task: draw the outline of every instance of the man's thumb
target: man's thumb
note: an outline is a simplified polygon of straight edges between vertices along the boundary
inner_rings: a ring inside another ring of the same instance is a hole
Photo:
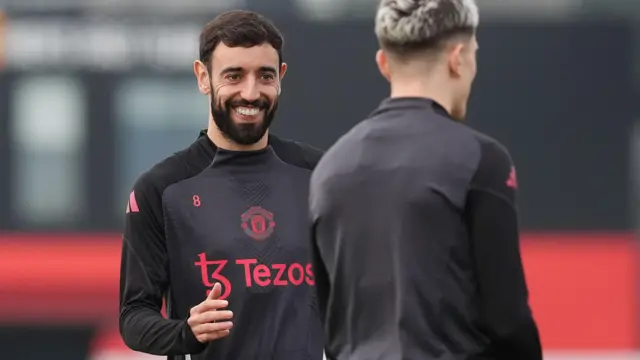
[[[221,284],[219,283],[215,283],[213,288],[212,291],[210,291],[207,297],[208,300],[214,300],[220,297],[221,295]]]

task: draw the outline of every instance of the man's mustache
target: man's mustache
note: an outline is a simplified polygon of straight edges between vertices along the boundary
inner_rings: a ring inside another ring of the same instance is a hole
[[[260,98],[253,101],[249,101],[244,99],[231,100],[227,102],[227,107],[253,107],[261,109],[267,109],[270,107],[270,103],[267,99],[261,98]]]

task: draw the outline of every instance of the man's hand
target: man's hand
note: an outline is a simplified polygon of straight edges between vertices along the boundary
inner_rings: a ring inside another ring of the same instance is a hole
[[[228,336],[233,325],[230,320],[234,314],[228,310],[219,310],[227,307],[229,303],[225,300],[219,300],[221,293],[221,285],[216,282],[212,290],[204,301],[191,309],[189,318],[187,322],[198,341],[204,343],[222,338]]]

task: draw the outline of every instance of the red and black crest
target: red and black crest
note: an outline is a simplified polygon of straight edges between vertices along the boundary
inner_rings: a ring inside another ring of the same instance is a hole
[[[254,206],[241,215],[242,227],[247,235],[256,240],[265,240],[273,233],[275,225],[273,213],[270,212],[259,206]]]

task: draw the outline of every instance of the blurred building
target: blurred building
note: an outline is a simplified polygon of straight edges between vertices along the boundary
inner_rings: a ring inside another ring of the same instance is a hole
[[[169,154],[188,145],[206,125],[208,101],[198,93],[192,71],[200,28],[219,12],[239,8],[255,9],[274,19],[286,36],[284,59],[291,67],[284,81],[281,106],[275,122],[275,133],[326,148],[357,122],[364,118],[389,91],[375,68],[373,20],[377,0],[48,0],[0,0],[0,65],[0,230],[32,234],[17,238],[0,234],[0,241],[42,243],[54,238],[63,242],[74,232],[83,243],[103,242],[104,236],[112,236],[115,247],[131,185],[140,173]],[[543,323],[555,335],[546,335],[552,351],[606,353],[594,358],[613,359],[612,350],[629,351],[640,344],[637,277],[638,257],[634,240],[640,195],[640,133],[637,127],[640,109],[640,2],[624,0],[480,0],[482,24],[479,34],[479,72],[470,106],[469,125],[492,135],[509,147],[519,171],[522,225],[530,241],[525,245],[530,280],[545,294],[533,293],[535,304],[545,313]],[[572,309],[564,301],[575,292],[581,302],[590,291],[597,295],[571,314],[575,327],[550,320]],[[20,303],[14,289],[0,291],[0,303],[11,301]],[[609,314],[597,322],[583,311],[589,306]],[[118,258],[104,273],[106,281],[115,281]],[[111,283],[106,296],[117,294],[117,283]],[[589,324],[604,330],[587,336]],[[606,293],[619,295],[607,300]]]

